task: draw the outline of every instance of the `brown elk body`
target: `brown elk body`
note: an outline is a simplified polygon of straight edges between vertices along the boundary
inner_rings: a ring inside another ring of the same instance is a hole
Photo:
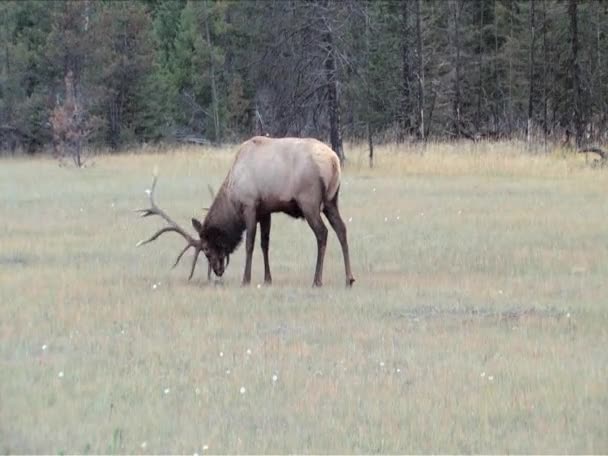
[[[338,157],[330,148],[318,140],[309,138],[280,138],[254,137],[241,145],[232,166],[207,213],[202,223],[193,218],[192,223],[199,235],[200,241],[194,240],[154,206],[153,211],[143,210],[143,215],[161,215],[172,225],[162,229],[146,242],[150,242],[166,231],[176,231],[186,238],[188,244],[179,256],[177,262],[189,247],[195,247],[196,251],[191,273],[194,269],[197,255],[200,250],[204,252],[214,273],[219,276],[223,274],[229,256],[238,246],[246,232],[246,259],[242,282],[250,284],[252,257],[258,222],[261,230],[261,245],[264,261],[264,280],[267,284],[272,282],[269,263],[269,239],[272,213],[282,212],[296,218],[304,218],[314,233],[317,241],[317,258],[313,286],[322,286],[323,265],[328,232],[320,213],[325,215],[336,233],[342,249],[347,287],[355,281],[351,271],[346,227],[338,210],[338,201],[341,173]]]

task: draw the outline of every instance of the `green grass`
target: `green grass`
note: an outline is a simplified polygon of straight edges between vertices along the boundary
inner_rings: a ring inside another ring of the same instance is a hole
[[[155,163],[161,168],[156,202],[185,225],[209,203],[206,183],[219,186],[235,152],[187,150],[164,155],[138,154],[95,157],[95,166],[81,170],[60,167],[50,159],[0,161],[0,452],[5,453],[395,453],[607,453],[608,447],[608,232],[607,171],[590,169],[577,157],[527,155],[512,144],[496,145],[433,145],[422,155],[393,146],[378,149],[377,168],[368,171],[364,151],[353,147],[341,190],[341,210],[347,222],[356,285],[347,291],[338,241],[330,230],[323,289],[311,289],[317,244],[306,223],[275,215],[271,235],[272,287],[257,287],[264,277],[258,238],[254,255],[252,287],[242,289],[243,246],[234,255],[221,287],[206,283],[206,264],[201,260],[193,282],[186,281],[190,262],[169,269],[183,242],[172,234],[137,250],[134,245],[161,225],[160,220],[139,219],[131,210],[148,205],[145,192]]]

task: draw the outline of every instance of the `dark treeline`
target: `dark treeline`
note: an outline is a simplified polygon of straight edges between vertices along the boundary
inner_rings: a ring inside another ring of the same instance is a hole
[[[607,119],[608,2],[567,0],[425,0],[391,1],[338,0],[158,1],[80,1],[5,1],[0,3],[0,149],[32,151],[69,146],[79,150],[85,143],[115,149],[134,144],[161,141],[222,142],[239,140],[252,134],[316,136],[329,142],[340,155],[342,138],[367,139],[367,135],[397,141],[433,138],[485,138],[570,139],[578,145],[604,139]]]

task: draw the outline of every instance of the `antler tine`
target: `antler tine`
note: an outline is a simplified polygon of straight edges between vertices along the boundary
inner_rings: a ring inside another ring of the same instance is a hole
[[[150,207],[136,210],[143,217],[157,215],[166,221],[169,225],[160,229],[149,238],[138,242],[137,247],[154,241],[163,234],[169,232],[176,232],[185,238],[187,244],[178,255],[172,268],[176,267],[179,262],[187,250],[194,246],[195,252],[188,281],[192,278],[196,265],[198,257],[202,248],[200,241],[195,239],[185,230],[174,221],[161,209],[157,206],[154,200],[154,194],[158,178],[158,174],[155,170],[151,188],[145,191],[149,195]]]
[[[193,247],[193,245],[189,244],[187,244],[177,257],[175,262],[172,267],[172,269],[176,267],[179,262],[184,254],[189,248]]]
[[[190,274],[188,278],[189,281],[192,278],[196,265],[198,257],[200,253],[201,249],[200,247],[196,247],[194,256],[191,268]]]
[[[141,214],[141,217],[147,217],[153,215],[157,215],[164,219],[169,224],[172,229],[162,229],[145,242],[139,241],[138,246],[152,241],[165,232],[172,231],[176,232],[182,235],[190,245],[195,246],[199,243],[193,238],[181,227],[174,221],[161,209],[157,206],[154,200],[154,194],[158,178],[158,176],[155,171],[152,184],[150,189],[145,191],[149,194],[150,208],[138,209],[135,211]]]
[[[136,246],[137,247],[144,245],[155,240],[161,235],[167,232],[176,232],[180,234],[182,234],[180,230],[179,230],[174,227],[165,227],[159,230],[149,238],[146,240],[142,240],[137,243]],[[188,246],[189,247],[193,246],[193,244],[189,243]]]

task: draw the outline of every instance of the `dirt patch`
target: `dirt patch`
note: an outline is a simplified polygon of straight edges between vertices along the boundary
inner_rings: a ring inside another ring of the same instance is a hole
[[[471,319],[484,320],[492,320],[502,322],[508,322],[531,318],[538,319],[559,319],[567,315],[564,312],[553,309],[519,308],[503,310],[499,311],[495,310],[474,308],[468,309],[448,309],[432,306],[420,306],[409,309],[403,310],[395,310],[391,311],[386,314],[386,318],[401,318],[413,321],[441,319],[446,319],[467,320]]]
[[[0,255],[0,266],[27,266],[30,262],[26,257],[18,255],[12,255],[4,256]]]

